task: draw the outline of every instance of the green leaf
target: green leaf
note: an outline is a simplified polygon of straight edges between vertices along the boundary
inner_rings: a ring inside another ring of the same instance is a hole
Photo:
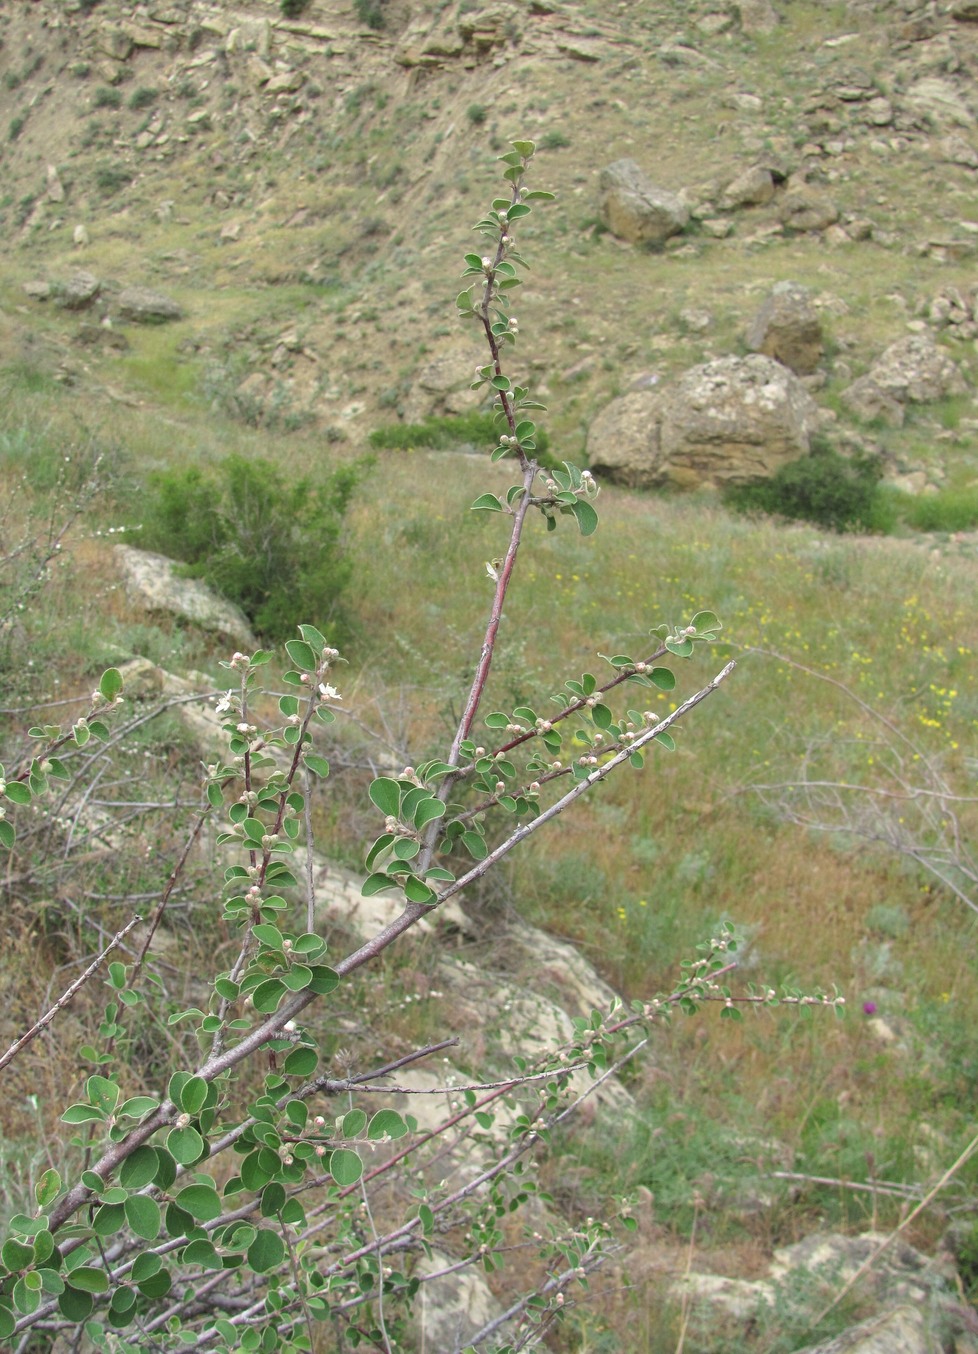
[[[385,1137],[392,1139],[397,1139],[403,1136],[409,1131],[402,1117],[395,1111],[388,1109],[383,1109],[374,1114],[369,1123],[367,1130],[367,1137],[371,1140],[378,1140]]]
[[[144,1145],[137,1148],[121,1165],[119,1175],[120,1183],[125,1187],[132,1190],[139,1189],[155,1180],[159,1164],[159,1159],[156,1151],[152,1147]]]
[[[421,801],[414,810],[413,817],[413,822],[416,828],[421,829],[428,823],[443,816],[445,812],[445,803],[436,798],[429,798]]]
[[[159,1107],[159,1101],[155,1097],[145,1096],[134,1096],[126,1100],[123,1104],[119,1106],[116,1112],[117,1117],[122,1116],[133,1118],[140,1118]]]
[[[98,1294],[105,1293],[109,1287],[109,1280],[107,1275],[103,1270],[88,1266],[79,1266],[71,1271],[69,1278],[69,1287],[88,1293]]]
[[[185,1166],[190,1165],[200,1159],[204,1149],[204,1143],[200,1134],[191,1126],[172,1128],[167,1137],[166,1142],[167,1150],[171,1153],[176,1162]]]
[[[535,143],[530,140],[516,140],[511,143],[513,148],[522,159],[528,159],[534,154],[535,148]]]
[[[282,1069],[284,1075],[308,1077],[315,1071],[319,1060],[317,1051],[310,1047],[297,1047],[290,1052],[284,1062]]]
[[[7,783],[5,791],[6,797],[12,802],[18,804],[26,804],[30,803],[32,796],[29,788],[25,783],[15,781]]]
[[[8,849],[13,847],[16,837],[15,829],[9,821],[4,819],[0,821],[0,845]]]
[[[582,536],[588,536],[596,530],[598,523],[598,514],[588,501],[578,498],[571,506],[571,510],[575,516]]]
[[[124,1206],[125,1216],[130,1228],[134,1234],[146,1240],[155,1240],[159,1235],[162,1228],[162,1214],[159,1206],[155,1200],[145,1195],[130,1195],[126,1200]]]
[[[479,832],[472,830],[466,830],[461,837],[462,843],[473,859],[478,862],[484,860],[488,854],[488,849],[485,839]]]
[[[347,1112],[342,1121],[342,1135],[347,1138],[356,1138],[367,1125],[367,1115],[362,1109],[354,1109]]]
[[[273,949],[281,950],[284,938],[280,930],[270,923],[259,923],[252,928],[252,934],[263,944]]]
[[[397,816],[400,804],[400,787],[398,782],[390,778],[381,777],[374,780],[371,784],[368,791],[371,801],[387,816]]]
[[[612,711],[605,704],[597,703],[591,710],[591,716],[596,727],[600,730],[607,730],[611,725],[613,721]]]
[[[106,1116],[103,1112],[95,1107],[80,1103],[76,1103],[65,1110],[61,1117],[61,1121],[70,1124],[76,1124],[93,1121],[104,1121]]]
[[[193,1116],[197,1115],[202,1108],[207,1097],[208,1089],[208,1084],[202,1077],[192,1076],[181,1089],[178,1103],[183,1111]]]
[[[329,1158],[329,1171],[336,1184],[341,1186],[349,1186],[354,1184],[361,1178],[363,1167],[361,1159],[357,1152],[350,1149],[341,1148],[333,1150]]]
[[[323,756],[310,752],[305,752],[303,758],[304,764],[313,774],[319,777],[324,778],[328,777],[330,772],[330,766],[328,760]]]
[[[723,628],[720,619],[711,611],[700,611],[694,615],[690,623],[698,634],[704,635],[717,632]]]
[[[252,998],[254,1009],[264,1014],[270,1014],[276,1010],[287,990],[285,984],[278,978],[270,978],[260,983],[253,991]]]
[[[303,640],[291,640],[286,642],[285,649],[290,659],[299,670],[306,672],[315,672],[317,665],[317,656],[310,645]]]
[[[223,1262],[212,1242],[204,1238],[196,1238],[185,1247],[182,1252],[182,1258],[185,1263],[207,1269],[223,1269]]]
[[[36,1283],[29,1283],[28,1280],[36,1277],[32,1273],[17,1280],[13,1287],[12,1296],[15,1308],[24,1315],[31,1315],[41,1304],[40,1282],[38,1277]]]
[[[138,1284],[158,1273],[162,1267],[162,1261],[159,1255],[149,1252],[142,1252],[134,1261],[130,1276],[133,1282]]]
[[[58,1299],[58,1307],[62,1315],[78,1326],[90,1315],[94,1305],[93,1299],[89,1292],[68,1285]]]
[[[280,1235],[267,1229],[260,1229],[248,1249],[247,1260],[251,1269],[258,1273],[266,1273],[281,1264],[285,1256],[285,1244]]]
[[[0,1303],[0,1338],[4,1339],[8,1339],[15,1333],[16,1321],[12,1312],[8,1306],[4,1303]]]
[[[198,1183],[186,1186],[176,1194],[175,1199],[177,1206],[183,1209],[198,1221],[210,1221],[220,1216],[222,1209],[221,1200],[213,1184]]]
[[[406,879],[404,886],[405,897],[412,903],[426,905],[436,903],[437,895],[433,889],[416,876],[412,875]]]
[[[671,735],[667,732],[662,732],[655,737],[654,741],[660,744],[670,751],[674,751],[676,746],[675,742]]]
[[[502,504],[496,495],[489,493],[484,493],[477,498],[471,506],[471,511],[482,510],[495,512],[499,512],[503,511]]]
[[[34,1191],[36,1203],[41,1210],[46,1209],[56,1198],[61,1188],[61,1177],[55,1168],[48,1168],[42,1175],[36,1184]]]
[[[14,1273],[26,1268],[33,1263],[33,1248],[13,1238],[9,1238],[0,1249],[0,1261],[9,1272]]]
[[[104,671],[99,681],[98,690],[105,699],[111,701],[123,691],[123,679],[118,669],[110,668]]]
[[[125,1224],[126,1220],[125,1216],[124,1205],[120,1204],[103,1204],[95,1212],[92,1222],[92,1226],[96,1235],[103,1238],[116,1234]]]
[[[325,995],[333,991],[340,981],[339,976],[333,969],[324,965],[318,965],[312,968],[312,979],[307,985],[309,990],[319,995]]]
[[[361,888],[361,895],[365,897],[373,896],[381,892],[397,887],[396,881],[386,874],[378,872],[368,876]]]
[[[676,685],[676,678],[674,673],[670,669],[663,667],[655,667],[647,675],[654,686],[663,691],[670,691],[674,689]]]

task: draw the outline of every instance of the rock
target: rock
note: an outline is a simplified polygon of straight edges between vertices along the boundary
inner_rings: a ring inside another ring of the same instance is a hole
[[[100,281],[92,274],[83,270],[76,270],[69,278],[54,289],[54,295],[56,302],[60,307],[71,310],[80,310],[90,305],[99,293]]]
[[[72,237],[74,245],[78,247],[85,247],[90,241],[89,232],[84,224],[80,223],[74,227]]]
[[[736,177],[726,188],[721,196],[720,205],[723,210],[730,210],[747,206],[764,205],[773,199],[775,191],[774,180],[770,170],[759,166],[753,166]]]
[[[98,50],[115,61],[123,62],[127,61],[133,50],[133,41],[122,29],[107,27],[99,30],[96,41]]]
[[[953,83],[936,77],[928,76],[915,82],[906,92],[905,99],[912,109],[941,128],[950,125],[968,127],[975,125],[975,116]]]
[[[888,347],[872,366],[868,375],[879,388],[900,402],[926,403],[942,399],[950,395],[966,393],[967,387],[958,367],[942,348],[927,336],[914,334],[898,341]]]
[[[166,556],[122,545],[115,547],[115,557],[121,569],[127,593],[132,602],[151,612],[163,612],[193,624],[204,630],[222,635],[250,654],[258,645],[242,612],[201,581],[179,577],[177,564]]]
[[[940,1354],[944,1346],[928,1328],[923,1313],[913,1307],[903,1306],[859,1324],[829,1341],[806,1347],[800,1354]]]
[[[184,313],[182,307],[175,301],[151,289],[139,286],[125,288],[119,295],[118,300],[119,313],[125,318],[135,323],[158,324],[180,319]]]
[[[741,28],[748,35],[771,33],[778,25],[780,21],[778,14],[770,0],[736,0],[735,8],[737,12]]]
[[[795,374],[772,358],[758,354],[743,358],[729,357],[698,366],[663,388],[631,392],[613,401],[593,422],[586,440],[590,467],[629,487],[649,487],[670,484],[684,488],[742,482],[773,473],[779,466],[807,454],[820,420],[818,408]]]
[[[272,31],[270,21],[266,18],[246,20],[230,31],[225,40],[225,49],[228,54],[244,51],[254,53],[264,62],[270,61],[272,49]]]
[[[683,231],[689,220],[688,208],[676,194],[652,184],[634,160],[620,159],[601,171],[599,183],[600,196],[599,203],[602,219],[615,236],[633,243],[658,244]]]
[[[492,1320],[501,1314],[501,1307],[479,1269],[468,1268],[444,1276],[423,1286],[418,1302],[414,1306],[412,1321],[418,1328],[417,1348],[445,1351],[461,1350]],[[452,1269],[452,1256],[442,1251],[432,1249],[418,1261],[415,1273],[424,1276]],[[413,1102],[404,1112],[411,1113],[417,1108]]]
[[[786,190],[780,206],[780,220],[786,228],[798,231],[823,231],[838,220],[839,211],[836,205],[825,195],[808,184],[797,184]]]
[[[790,281],[776,284],[756,315],[747,333],[746,344],[751,351],[762,353],[780,362],[799,375],[806,375],[815,371],[822,357],[824,348],[821,324],[808,290]]]
[[[905,420],[905,412],[903,404],[878,386],[870,376],[862,376],[842,392],[841,399],[844,405],[858,418],[866,422],[880,421],[889,427],[901,428]]]
[[[272,76],[265,85],[265,92],[272,94],[295,92],[300,88],[304,80],[303,72],[296,70],[288,70]]]
[[[939,151],[943,159],[948,162],[970,168],[978,168],[978,152],[961,134],[951,134],[939,144]]]
[[[148,26],[131,23],[124,23],[121,29],[123,35],[129,39],[133,47],[150,50],[159,50],[163,48],[164,35]]]
[[[978,23],[978,0],[953,0],[950,11],[951,17],[960,22]]]
[[[484,360],[484,354],[474,347],[465,346],[456,348],[432,359],[421,369],[405,401],[404,416],[406,423],[417,423],[430,416],[471,412],[477,403],[471,387],[476,369]]]
[[[50,201],[55,202],[60,202],[64,201],[65,195],[65,190],[58,174],[56,166],[48,164],[46,173],[47,185],[47,196]]]

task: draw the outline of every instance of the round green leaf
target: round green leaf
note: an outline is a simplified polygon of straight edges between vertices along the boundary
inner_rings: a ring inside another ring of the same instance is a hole
[[[248,1265],[257,1273],[265,1273],[279,1265],[285,1257],[285,1244],[280,1235],[267,1229],[259,1229],[247,1252]]]
[[[207,1097],[208,1089],[207,1083],[202,1077],[192,1076],[181,1089],[178,1103],[183,1111],[193,1116],[199,1113]]]
[[[103,1270],[88,1266],[80,1266],[71,1271],[69,1278],[69,1287],[65,1292],[75,1289],[88,1293],[99,1294],[106,1292],[109,1287],[109,1280],[107,1275]]]
[[[367,1125],[367,1115],[362,1109],[355,1109],[349,1111],[344,1117],[342,1123],[342,1133],[345,1138],[356,1138]]]
[[[386,777],[381,777],[374,780],[371,784],[368,791],[370,799],[385,816],[396,816],[399,810],[400,798],[400,787],[397,781]]]
[[[195,1184],[183,1187],[174,1198],[178,1207],[182,1208],[198,1221],[210,1221],[220,1216],[222,1209],[220,1198],[212,1184]]]
[[[406,1123],[397,1112],[389,1109],[379,1110],[371,1119],[367,1131],[368,1140],[377,1140],[385,1137],[396,1139],[405,1135],[408,1131]]]
[[[297,1047],[291,1051],[285,1060],[282,1070],[284,1075],[308,1077],[315,1071],[318,1064],[318,1054],[316,1050],[310,1047]]]
[[[204,1148],[203,1139],[196,1129],[190,1126],[172,1129],[167,1137],[166,1144],[168,1150],[179,1164],[186,1166],[190,1165],[199,1160]]]
[[[156,1151],[151,1147],[145,1145],[136,1149],[122,1164],[119,1175],[120,1182],[125,1188],[133,1190],[138,1189],[152,1182],[155,1178],[159,1163]]]
[[[144,1195],[131,1195],[123,1205],[127,1222],[135,1235],[147,1240],[155,1240],[162,1229],[162,1217],[160,1208],[154,1199]]]
[[[336,1183],[341,1186],[348,1186],[354,1184],[361,1178],[363,1167],[361,1159],[357,1152],[350,1149],[340,1148],[333,1151],[329,1158],[329,1171]]]

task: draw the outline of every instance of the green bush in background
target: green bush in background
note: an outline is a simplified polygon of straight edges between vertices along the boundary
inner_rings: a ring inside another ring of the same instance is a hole
[[[152,480],[139,543],[185,562],[188,575],[213,585],[241,608],[261,638],[273,642],[293,635],[300,615],[314,615],[333,638],[342,635],[348,626],[339,601],[351,578],[351,565],[344,555],[341,540],[345,515],[364,467],[363,463],[339,467],[317,478],[291,481],[283,471],[270,462],[232,455],[208,472],[195,467],[159,472]]]
[[[769,478],[731,487],[725,493],[725,503],[741,512],[761,512],[791,520],[805,520],[835,531],[863,530],[885,532],[891,531],[896,520],[892,503],[881,487],[882,465],[878,457],[867,455],[846,458],[827,446],[815,447],[810,455],[784,465]]]

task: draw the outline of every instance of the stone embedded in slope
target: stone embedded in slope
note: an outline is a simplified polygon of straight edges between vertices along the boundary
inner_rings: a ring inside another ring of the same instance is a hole
[[[118,308],[122,317],[136,323],[157,324],[180,319],[184,313],[182,307],[172,299],[149,288],[138,286],[125,288],[118,296]]]
[[[747,347],[752,351],[772,357],[799,375],[811,374],[816,370],[824,351],[821,323],[807,289],[791,281],[776,283],[749,327],[746,338]]]
[[[602,170],[599,182],[599,205],[602,219],[614,235],[631,243],[658,244],[683,231],[689,220],[689,209],[679,196],[652,183],[633,159],[620,159]]]
[[[967,386],[957,365],[942,348],[926,335],[910,335],[889,346],[866,373],[845,390],[841,397],[846,406],[859,417],[867,420],[877,418],[894,427],[902,426],[904,419],[904,406],[908,403],[927,403],[967,392]]]

